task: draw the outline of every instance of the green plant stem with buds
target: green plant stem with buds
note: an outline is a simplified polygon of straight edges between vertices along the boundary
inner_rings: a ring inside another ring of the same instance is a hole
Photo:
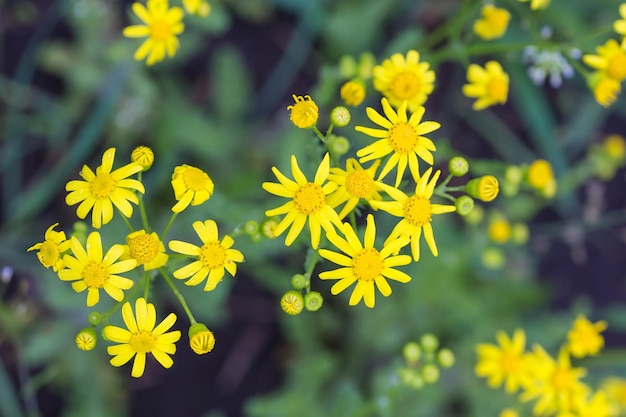
[[[195,324],[197,322],[188,306],[184,297],[176,287],[172,280],[166,272],[162,269],[164,268],[159,268],[159,272],[164,279],[167,283],[174,294],[180,303],[187,316],[189,320],[191,325]]]
[[[147,215],[143,201],[143,194],[139,192],[138,200],[139,198],[139,208],[143,227],[146,233],[151,233],[151,231],[148,220]],[[138,181],[142,182],[142,173],[141,170],[138,174]]]

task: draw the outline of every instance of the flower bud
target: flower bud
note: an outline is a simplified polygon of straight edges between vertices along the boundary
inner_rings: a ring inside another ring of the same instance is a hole
[[[471,196],[485,202],[488,202],[493,200],[497,197],[499,190],[498,180],[493,176],[487,175],[472,180],[467,183],[466,188],[467,193]]]
[[[466,216],[470,214],[474,208],[474,201],[471,197],[467,196],[461,196],[456,199],[455,204],[457,213],[462,216]]]
[[[340,95],[345,104],[349,106],[356,107],[360,105],[363,101],[366,93],[364,83],[358,80],[352,80],[343,84],[340,90]]]
[[[523,178],[523,174],[522,169],[517,166],[513,165],[506,167],[505,174],[505,180],[510,183],[516,185],[520,184]]]
[[[303,297],[299,291],[292,290],[287,292],[281,297],[280,304],[282,310],[286,313],[290,315],[296,315],[301,313],[304,307]]]
[[[320,309],[323,303],[323,297],[319,292],[315,291],[311,291],[304,296],[304,300],[305,308],[309,311],[316,311]]]
[[[357,65],[356,61],[353,57],[348,55],[343,55],[339,60],[339,69],[340,73],[343,78],[349,78],[354,76],[356,72]]]
[[[481,260],[484,266],[489,269],[501,269],[505,265],[506,259],[504,254],[502,250],[492,247],[484,249],[481,255]]]
[[[244,225],[244,230],[246,234],[250,235],[250,236],[255,234],[258,233],[259,229],[259,225],[257,221],[253,220],[248,220]]]
[[[403,348],[403,355],[406,361],[411,364],[416,364],[421,357],[421,349],[418,343],[414,342],[410,342],[405,344]]]
[[[453,353],[450,349],[444,348],[439,351],[437,355],[437,359],[440,365],[445,368],[449,368],[453,366],[455,361],[455,357]]]
[[[511,237],[511,225],[506,219],[502,218],[494,218],[489,224],[487,233],[491,241],[498,244],[503,244],[507,242]]]
[[[215,338],[213,334],[207,327],[207,326],[201,323],[195,323],[190,326],[188,333],[189,339],[189,343],[191,348],[196,354],[201,355],[208,353],[213,350],[215,343]]]
[[[450,159],[449,164],[449,170],[450,174],[456,177],[460,177],[466,174],[469,170],[469,164],[465,157],[457,156]]]
[[[438,381],[440,374],[439,369],[436,365],[432,364],[426,364],[422,369],[422,376],[424,380],[424,382],[429,383],[434,383]]]
[[[516,223],[512,226],[511,235],[511,239],[514,243],[519,245],[523,245],[527,243],[529,238],[529,231],[528,226],[524,223]]]
[[[439,342],[438,338],[434,335],[430,333],[427,333],[421,336],[420,342],[424,350],[428,352],[432,352],[436,350],[439,346]]]
[[[418,390],[424,387],[424,382],[421,376],[414,369],[406,368],[400,368],[398,371],[400,379],[403,384]]]
[[[77,335],[75,339],[75,342],[78,348],[84,351],[89,351],[94,349],[97,343],[97,335],[95,331],[92,327],[88,327],[81,330]]]
[[[350,111],[346,107],[342,106],[338,106],[333,108],[330,114],[330,120],[335,126],[340,127],[345,127],[350,123],[351,117]]]
[[[276,236],[274,232],[274,231],[278,225],[278,220],[277,222],[276,218],[272,217],[265,220],[261,225],[261,232],[263,236],[269,239],[274,239]]]
[[[484,217],[484,208],[479,205],[475,205],[472,211],[466,216],[464,218],[467,223],[471,225],[476,225],[482,222],[482,221]]]
[[[299,290],[306,288],[309,284],[310,280],[305,275],[301,274],[294,274],[291,279],[291,283],[294,288],[294,289]]]
[[[350,147],[350,143],[348,139],[342,136],[331,135],[328,141],[328,146],[329,150],[333,155],[340,156],[345,154],[349,151]]]
[[[96,326],[100,324],[102,320],[102,317],[100,313],[96,311],[93,311],[88,314],[88,321],[92,326]]]
[[[553,172],[551,164],[547,161],[542,159],[540,159],[531,163],[527,171],[526,175],[526,179],[529,185],[534,188],[538,190],[542,190],[546,188],[554,178]]]
[[[143,171],[147,171],[152,165],[154,161],[154,154],[152,150],[148,147],[144,146],[138,146],[132,151],[131,156],[131,161],[139,164],[143,167]]]

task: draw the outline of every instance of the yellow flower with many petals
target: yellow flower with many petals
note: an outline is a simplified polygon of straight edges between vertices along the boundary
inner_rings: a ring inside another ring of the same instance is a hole
[[[501,65],[496,61],[488,61],[484,68],[476,64],[472,64],[468,67],[467,76],[469,84],[464,85],[462,90],[464,95],[470,98],[477,98],[473,105],[473,109],[478,111],[497,104],[505,104],[508,98],[509,76],[504,71]]]
[[[135,313],[134,315],[130,303],[126,302],[122,307],[122,317],[127,329],[111,325],[104,326],[104,334],[107,339],[120,344],[107,347],[107,352],[114,357],[110,360],[111,365],[119,367],[127,363],[134,357],[131,375],[137,379],[144,374],[147,353],[151,353],[158,362],[165,368],[170,368],[173,364],[172,356],[176,351],[175,343],[181,338],[181,332],[178,330],[167,332],[174,324],[177,316],[172,312],[160,323],[156,326],[156,311],[153,303],[147,303],[144,298],[137,298],[135,305]]]
[[[329,180],[336,183],[338,187],[327,199],[329,205],[334,208],[344,203],[346,203],[338,216],[342,219],[357,206],[362,198],[368,202],[374,200],[383,200],[379,192],[382,189],[380,180],[375,180],[376,170],[380,164],[380,160],[375,161],[369,168],[365,169],[353,158],[349,158],[346,162],[346,170],[337,167],[330,170]]]
[[[127,219],[132,216],[133,208],[129,201],[138,205],[138,198],[134,191],[145,193],[144,186],[140,181],[126,178],[144,169],[141,165],[134,162],[112,171],[115,153],[115,148],[110,148],[103,154],[102,163],[94,173],[88,166],[84,165],[79,175],[85,180],[74,180],[67,182],[65,189],[69,192],[64,200],[70,206],[80,203],[77,209],[77,216],[83,220],[92,209],[92,227],[98,228],[110,222],[113,217],[113,204]]]
[[[214,184],[210,177],[203,171],[195,167],[185,164],[175,167],[171,182],[177,202],[172,208],[173,213],[180,213],[190,205],[196,206],[205,202],[212,196],[214,189]]]
[[[56,273],[64,267],[62,258],[64,253],[70,249],[70,241],[66,239],[66,234],[62,231],[58,232],[53,229],[60,223],[55,223],[46,230],[44,237],[44,242],[38,243],[30,247],[27,251],[38,250],[37,256],[42,265],[46,268],[52,267]]]
[[[398,189],[385,185],[383,189],[396,201],[370,201],[372,207],[381,209],[395,216],[402,218],[394,228],[386,242],[392,241],[400,236],[409,236],[411,240],[411,250],[414,261],[419,261],[420,255],[420,239],[423,231],[425,239],[432,254],[438,257],[438,252],[431,223],[432,215],[453,212],[457,209],[454,205],[431,204],[431,200],[436,183],[442,171],[437,170],[431,179],[432,168],[429,168],[417,182],[414,195],[410,197]]]
[[[485,40],[490,40],[499,38],[503,36],[507,29],[511,14],[505,9],[496,7],[491,4],[485,4],[481,10],[481,18],[475,21],[473,27],[473,31],[480,37]]]
[[[397,171],[395,187],[398,187],[408,164],[413,177],[417,181],[420,175],[419,171],[418,156],[432,166],[434,161],[432,153],[436,148],[432,140],[422,135],[438,130],[441,125],[434,121],[421,121],[426,109],[420,106],[407,119],[406,102],[401,105],[396,113],[387,99],[383,98],[381,102],[385,117],[369,106],[366,111],[370,120],[379,125],[383,129],[356,126],[355,130],[380,140],[357,151],[357,155],[362,163],[382,158],[392,153],[380,173],[378,180],[383,178],[397,165]]]
[[[492,388],[497,388],[504,384],[505,390],[509,393],[513,393],[530,382],[528,355],[525,351],[526,335],[522,329],[516,329],[511,339],[505,332],[500,331],[495,335],[499,345],[487,344],[477,344],[476,351],[478,355],[478,361],[475,368],[476,376],[488,378],[486,383]]]
[[[600,72],[610,78],[618,82],[622,82],[626,77],[626,44],[623,48],[615,39],[609,39],[604,45],[598,46],[596,49],[599,55],[593,55],[589,54],[583,56],[583,62],[592,68]]]
[[[295,126],[299,128],[306,129],[312,128],[316,125],[319,115],[318,107],[309,95],[301,96],[296,96],[295,94],[291,96],[294,100],[295,104],[287,106],[287,110],[290,111],[290,119]]]
[[[406,57],[399,53],[393,54],[389,59],[385,59],[381,64],[374,67],[373,72],[373,87],[388,99],[391,104],[397,108],[404,102],[407,102],[408,109],[412,112],[416,111],[420,106],[424,104],[434,88],[435,76],[435,72],[429,68],[429,64],[425,62],[420,62],[420,57],[418,52],[414,50],[409,50]]]
[[[59,278],[64,281],[73,281],[72,288],[79,293],[87,290],[87,306],[91,307],[99,303],[99,290],[102,289],[116,301],[121,302],[124,297],[123,290],[129,290],[135,283],[130,279],[117,275],[134,269],[138,262],[134,259],[127,259],[116,262],[122,255],[124,251],[123,245],[115,244],[103,255],[103,250],[100,233],[96,232],[91,232],[88,237],[84,248],[76,237],[71,237],[70,246],[73,255],[64,255],[63,262],[66,267],[58,272]]]
[[[134,54],[134,60],[142,60],[147,57],[146,64],[150,66],[157,62],[162,61],[166,56],[173,57],[179,46],[178,36],[184,31],[184,25],[182,21],[184,15],[182,9],[178,7],[169,8],[168,0],[147,0],[147,8],[139,2],[133,3],[132,8],[134,13],[145,25],[133,25],[125,28],[123,32],[124,36],[132,38],[147,38]]]
[[[203,0],[183,0],[183,5],[186,12],[193,15],[197,15],[203,17],[205,17],[209,15],[211,11],[211,6],[207,1]]]
[[[330,171],[330,163],[329,154],[326,153],[317,169],[313,182],[309,182],[299,167],[295,155],[291,156],[291,170],[295,181],[288,178],[275,167],[271,168],[279,183],[267,182],[262,183],[263,189],[272,194],[291,199],[287,203],[265,212],[268,217],[286,214],[274,230],[275,237],[281,235],[286,229],[290,228],[285,240],[285,245],[290,246],[299,235],[308,219],[312,249],[317,249],[320,239],[322,227],[326,233],[335,231],[333,225],[340,226],[341,222],[336,212],[327,202],[327,196],[338,188],[335,182],[327,182]]]
[[[240,251],[232,248],[234,241],[229,235],[225,235],[220,242],[216,221],[208,220],[202,222],[197,220],[192,225],[203,245],[199,247],[190,243],[174,240],[168,243],[169,250],[196,258],[193,262],[173,272],[174,278],[181,279],[191,278],[184,283],[189,286],[194,286],[199,284],[208,277],[204,290],[209,291],[214,290],[225,274],[225,270],[229,272],[231,276],[235,276],[238,262],[243,262],[244,256]]]
[[[572,355],[577,358],[581,358],[589,355],[594,356],[604,347],[604,340],[600,333],[607,329],[607,322],[603,320],[592,324],[587,318],[582,315],[578,315],[573,324],[572,328],[568,333],[568,348]]]
[[[526,2],[530,1],[531,2],[530,6],[531,10],[535,10],[547,8],[549,5],[551,0],[518,0],[521,2]]]
[[[621,84],[616,80],[607,76],[600,72],[595,72],[590,76],[588,78],[588,84],[594,95],[594,97],[598,104],[606,108],[610,107],[617,99],[621,91]]]
[[[623,39],[622,43],[622,47],[626,47],[626,3],[622,3],[619,7],[619,12],[621,19],[615,21],[613,25],[614,31],[619,34],[622,35]]]
[[[320,256],[341,266],[337,269],[320,273],[319,277],[324,280],[331,279],[339,280],[331,288],[331,294],[336,295],[342,292],[356,282],[356,284],[349,301],[349,305],[353,306],[357,304],[363,299],[366,306],[372,309],[375,305],[375,287],[386,298],[393,292],[386,279],[390,279],[404,283],[410,282],[411,277],[405,273],[393,268],[395,267],[410,264],[411,258],[407,255],[394,255],[403,247],[408,244],[408,237],[397,237],[393,239],[388,239],[380,251],[374,247],[376,235],[376,229],[374,217],[369,213],[366,220],[366,226],[363,245],[349,223],[344,223],[340,229],[345,238],[340,237],[337,233],[327,234],[328,240],[346,255],[321,248],[319,252]]]
[[[164,266],[167,262],[168,256],[165,252],[165,247],[163,243],[155,232],[148,234],[143,230],[130,233],[126,238],[127,245],[124,246],[126,258],[130,257],[136,260],[139,265],[143,265],[145,271],[156,269]]]

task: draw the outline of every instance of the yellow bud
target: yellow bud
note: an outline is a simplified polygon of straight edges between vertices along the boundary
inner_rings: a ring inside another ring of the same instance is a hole
[[[138,146],[132,151],[131,156],[131,161],[139,164],[143,167],[143,171],[148,170],[152,165],[154,161],[154,154],[152,150],[148,147],[144,146]]]
[[[494,200],[497,196],[499,192],[499,184],[497,178],[491,175],[487,175],[472,180],[468,182],[466,186],[466,190],[469,195],[482,201],[487,202]]]
[[[94,349],[97,343],[97,335],[95,331],[92,327],[82,329],[76,336],[75,342],[78,348],[84,351],[89,351]]]
[[[191,348],[196,354],[200,355],[208,353],[213,350],[215,343],[215,338],[213,334],[204,324],[200,323],[195,323],[191,325],[188,332],[189,336],[189,343]]]

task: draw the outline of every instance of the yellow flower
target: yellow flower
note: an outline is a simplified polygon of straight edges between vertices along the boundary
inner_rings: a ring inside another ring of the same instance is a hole
[[[626,45],[623,49],[615,39],[609,39],[604,45],[598,46],[596,49],[599,55],[592,55],[588,54],[583,56],[583,62],[592,68],[602,73],[608,77],[618,82],[620,82],[626,79]]]
[[[619,13],[622,19],[614,21],[613,27],[614,31],[619,34],[623,36],[624,38],[622,42],[622,46],[626,45],[625,44],[626,38],[626,3],[622,3],[619,7]]]
[[[331,279],[339,280],[331,288],[331,294],[336,295],[342,292],[356,282],[356,284],[349,301],[349,305],[353,306],[357,304],[363,299],[367,307],[373,308],[375,304],[375,286],[385,298],[393,292],[386,279],[390,279],[404,283],[410,282],[411,277],[405,273],[393,267],[410,264],[411,258],[407,255],[393,255],[408,243],[408,237],[399,237],[387,240],[380,251],[375,248],[376,228],[373,215],[368,214],[366,221],[366,226],[363,245],[349,223],[344,223],[340,229],[345,238],[340,237],[337,233],[327,234],[328,240],[346,255],[321,248],[319,252],[320,256],[341,266],[337,269],[320,273],[319,277],[324,280]]]
[[[612,134],[607,136],[604,140],[603,145],[604,150],[606,154],[611,160],[620,164],[626,160],[626,139],[622,135],[618,134]]]
[[[601,382],[601,389],[606,393],[611,406],[611,416],[625,415],[626,409],[626,379],[618,377],[608,377]]]
[[[582,396],[577,399],[575,407],[576,411],[576,416],[581,417],[608,417],[612,415],[611,412],[612,405],[607,397],[607,393],[601,390],[598,390],[592,395],[590,399]]]
[[[526,2],[530,1],[531,3],[530,7],[532,11],[533,10],[543,9],[548,7],[550,3],[550,0],[518,0],[521,2]]]
[[[152,150],[148,147],[144,146],[137,146],[131,153],[131,161],[139,164],[143,167],[143,171],[148,170],[152,165],[154,161],[154,154]]]
[[[506,219],[500,218],[494,218],[490,223],[488,227],[488,235],[491,240],[496,243],[501,244],[506,243],[510,239],[512,230],[510,223]]]
[[[294,125],[299,128],[306,129],[312,128],[316,125],[319,115],[318,107],[309,95],[301,96],[296,96],[294,93],[292,96],[296,104],[287,106],[287,108],[290,112],[290,119]]]
[[[203,244],[201,247],[185,242],[173,240],[168,243],[169,250],[196,258],[193,262],[177,270],[173,274],[175,278],[180,279],[190,278],[184,285],[193,286],[198,285],[208,276],[204,291],[210,291],[214,290],[227,271],[234,277],[237,270],[237,262],[244,262],[244,256],[240,251],[232,248],[234,241],[229,235],[225,235],[220,242],[216,222],[212,220],[196,221],[192,225]]]
[[[469,84],[464,85],[462,90],[464,95],[470,98],[477,98],[473,105],[473,109],[478,111],[497,104],[502,104],[506,103],[508,97],[509,81],[509,76],[505,73],[500,64],[496,61],[489,61],[483,68],[476,64],[472,64],[468,67],[467,76]]]
[[[505,9],[496,7],[490,4],[485,4],[481,10],[481,19],[476,20],[473,26],[473,31],[480,37],[485,40],[490,40],[499,38],[503,36],[507,29],[511,14]]]
[[[77,216],[83,220],[92,209],[92,227],[98,228],[110,222],[113,216],[113,204],[127,219],[132,216],[133,208],[129,201],[138,205],[138,198],[134,191],[145,193],[144,186],[140,181],[126,178],[144,169],[139,163],[131,163],[112,171],[115,153],[115,148],[110,148],[103,154],[102,163],[94,173],[88,166],[84,165],[79,175],[85,180],[74,180],[67,182],[65,189],[69,192],[64,200],[70,206],[81,203],[77,209]]]
[[[151,353],[158,362],[165,368],[170,368],[173,364],[173,359],[168,355],[173,355],[176,351],[175,343],[180,339],[182,333],[178,330],[167,332],[174,324],[177,316],[172,312],[159,324],[155,328],[156,320],[156,313],[154,305],[146,302],[145,298],[137,298],[135,305],[135,315],[133,312],[130,303],[126,302],[122,307],[122,314],[123,320],[128,330],[116,326],[108,325],[104,327],[104,335],[111,341],[120,344],[107,347],[107,352],[114,357],[110,360],[111,365],[119,367],[127,363],[134,357],[131,375],[136,378],[140,377],[144,374],[147,353]]]
[[[594,72],[588,79],[588,84],[593,92],[595,100],[602,106],[606,108],[610,107],[617,99],[621,91],[621,84],[616,80],[607,76],[600,72]]]
[[[370,120],[384,129],[371,128],[357,125],[354,129],[379,140],[357,151],[361,163],[382,158],[391,153],[391,157],[387,160],[379,176],[379,180],[385,177],[394,167],[398,166],[396,178],[395,187],[398,187],[408,165],[415,181],[420,176],[418,161],[418,156],[432,166],[434,161],[432,153],[436,148],[431,139],[422,136],[438,129],[441,125],[437,122],[431,121],[421,121],[426,108],[419,106],[407,120],[407,103],[403,102],[396,113],[387,99],[383,98],[381,102],[386,118],[369,106],[366,111]]]
[[[511,339],[501,330],[495,335],[499,345],[487,344],[477,344],[476,351],[478,355],[478,361],[475,368],[476,376],[488,378],[487,383],[491,388],[499,388],[504,382],[505,390],[509,393],[514,393],[521,387],[525,386],[529,381],[529,370],[528,355],[525,351],[526,335],[522,329],[516,329]]]
[[[320,239],[321,227],[327,234],[334,231],[333,224],[340,227],[341,221],[336,212],[327,202],[327,196],[338,188],[335,182],[326,182],[329,176],[330,166],[329,154],[326,153],[317,169],[313,182],[309,182],[299,167],[295,156],[291,155],[291,170],[295,181],[288,178],[275,167],[271,168],[279,183],[267,182],[262,183],[263,189],[272,194],[290,199],[287,203],[265,212],[268,217],[286,214],[274,230],[274,235],[279,236],[288,228],[290,228],[285,240],[285,245],[290,246],[299,235],[308,219],[312,248],[317,249]]]
[[[146,64],[150,66],[157,62],[162,61],[166,55],[170,57],[174,56],[179,46],[179,42],[176,36],[181,34],[184,30],[183,17],[183,11],[178,7],[169,8],[168,0],[147,0],[147,8],[140,3],[136,2],[132,5],[133,12],[145,25],[133,25],[125,28],[123,32],[124,36],[132,38],[147,38],[135,53],[134,60],[142,60],[147,57]]]
[[[127,245],[124,246],[126,258],[130,257],[136,260],[139,265],[143,265],[145,271],[156,269],[164,266],[167,262],[168,256],[165,252],[165,248],[163,243],[155,232],[148,234],[143,230],[130,233],[126,238]]]
[[[572,328],[568,333],[568,346],[569,350],[574,357],[579,358],[590,355],[595,357],[604,345],[604,338],[599,334],[607,328],[607,322],[603,320],[595,323],[592,323],[582,315],[578,315],[573,324]]]
[[[73,256],[65,255],[63,259],[65,269],[58,271],[59,278],[64,281],[73,281],[72,288],[78,293],[88,290],[87,299],[87,306],[91,307],[99,303],[99,290],[102,289],[116,301],[121,302],[124,297],[123,290],[129,290],[135,283],[130,279],[122,277],[116,274],[128,272],[137,266],[137,262],[134,258],[116,262],[122,255],[124,251],[123,246],[118,244],[112,246],[104,256],[100,234],[96,232],[91,232],[88,237],[84,248],[75,236],[70,239]]]
[[[519,413],[516,411],[510,408],[506,408],[500,412],[499,417],[519,417]]]
[[[331,168],[328,179],[338,185],[338,189],[328,196],[327,201],[330,206],[335,208],[345,202],[345,205],[339,214],[339,218],[343,218],[356,207],[360,200],[364,199],[368,202],[375,200],[383,200],[379,192],[381,190],[380,181],[374,179],[377,169],[380,164],[380,160],[375,161],[368,169],[363,169],[361,165],[353,158],[349,158],[346,162],[346,170],[339,168]]]
[[[375,89],[383,94],[395,108],[399,107],[403,102],[407,102],[408,109],[412,112],[416,111],[427,99],[434,89],[435,75],[434,71],[429,69],[429,64],[425,62],[419,62],[420,57],[418,52],[414,50],[409,50],[406,57],[399,53],[393,54],[389,59],[385,59],[382,64],[374,67],[373,72],[373,85]]]
[[[554,177],[551,164],[547,161],[542,159],[540,159],[531,163],[528,168],[527,175],[527,180],[530,186],[538,190],[544,189],[551,184],[550,183],[554,181]]]
[[[363,82],[354,80],[350,80],[343,84],[340,90],[340,95],[342,99],[347,105],[355,107],[360,105],[363,101],[366,93],[365,88]]]
[[[62,231],[58,232],[53,230],[60,223],[55,223],[46,230],[44,237],[44,242],[38,243],[30,247],[27,251],[38,250],[37,256],[42,265],[47,268],[52,267],[56,273],[64,267],[62,258],[63,254],[70,249],[70,241],[66,239],[66,234]]]
[[[183,5],[186,12],[193,15],[197,15],[203,17],[205,17],[209,15],[211,11],[211,6],[207,1],[201,0],[183,0]]]
[[[485,202],[489,202],[495,199],[499,193],[499,183],[496,177],[490,175],[486,175],[472,180],[468,182],[466,186],[466,190],[470,196],[471,196]]]
[[[173,212],[177,213],[181,212],[191,204],[193,207],[199,205],[207,201],[213,193],[214,185],[210,177],[203,171],[195,167],[185,164],[175,167],[171,182],[177,202],[172,208]]]
[[[417,182],[414,195],[410,197],[398,189],[384,184],[384,190],[396,201],[370,201],[372,207],[381,209],[395,216],[402,218],[393,229],[386,243],[390,242],[401,236],[409,236],[411,240],[411,250],[414,261],[419,261],[420,255],[420,239],[423,231],[425,239],[432,254],[438,257],[438,252],[431,223],[432,215],[453,212],[457,209],[454,205],[431,204],[431,200],[436,183],[442,171],[437,170],[431,179],[432,168],[429,168]]]
[[[190,328],[188,332],[190,347],[196,354],[200,355],[208,353],[213,350],[215,343],[215,338],[213,334],[204,324],[200,323],[195,323],[190,326]]]

